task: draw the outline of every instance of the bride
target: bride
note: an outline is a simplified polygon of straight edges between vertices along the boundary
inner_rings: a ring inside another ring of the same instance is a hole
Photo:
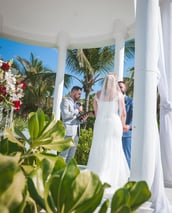
[[[94,99],[94,107],[96,118],[94,126],[93,139],[91,148],[88,160],[87,168],[97,174],[102,182],[103,183],[107,183],[111,185],[111,189],[115,190],[121,187],[128,181],[129,175],[129,170],[128,166],[122,147],[122,136],[123,128],[125,125],[126,113],[125,109],[124,98],[118,86],[116,75],[110,72],[105,78],[103,86],[101,91],[97,92]]]

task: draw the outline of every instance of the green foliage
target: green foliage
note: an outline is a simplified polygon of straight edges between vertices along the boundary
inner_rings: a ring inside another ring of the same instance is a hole
[[[79,141],[76,152],[75,157],[76,160],[78,164],[82,165],[86,165],[87,163],[90,150],[92,139],[93,133],[92,128],[87,129],[89,130],[85,129],[81,129],[79,140]]]
[[[69,147],[73,145],[73,141],[71,138],[67,139],[64,140],[65,133],[65,129],[61,121],[55,121],[54,117],[50,118],[51,117],[46,116],[42,110],[37,110],[37,112],[33,112],[29,114],[28,122],[28,128],[27,132],[28,132],[30,137],[28,139],[22,131],[15,127],[14,127],[13,131],[7,128],[4,132],[4,137],[9,139],[10,142],[18,144],[19,146],[23,148],[27,144],[29,147],[29,151],[28,149],[27,153],[31,153],[34,148],[34,152],[38,151],[39,150],[55,150],[59,152],[60,152]],[[17,138],[14,137],[14,132],[16,136],[17,134]]]
[[[54,89],[56,73],[54,72],[50,69],[44,66],[42,61],[35,57],[33,53],[31,53],[30,56],[30,60],[25,59],[18,56],[16,57],[19,64],[20,65],[16,64],[16,65],[25,78],[25,82],[27,86],[25,90],[24,91],[23,104],[21,105],[21,109],[19,113],[23,116],[25,115],[25,116],[32,111],[36,111],[37,109],[41,109],[47,112],[51,109],[52,112],[52,101],[51,101]]]
[[[75,160],[71,160],[71,161],[66,167],[63,171],[55,172],[49,182],[50,186],[46,189],[47,195],[50,189],[51,192],[54,205],[58,210],[58,212],[81,212],[85,213],[89,212],[93,212],[99,203],[100,203],[103,196],[103,188],[98,176],[89,171],[80,171],[76,164]],[[53,208],[49,206],[48,202],[47,201],[48,208],[48,212],[53,212]]]
[[[24,201],[25,196],[24,192],[25,188],[25,177],[18,164],[19,156],[12,156],[14,157],[9,156],[5,156],[0,154],[0,174],[1,172],[0,179],[0,208],[1,212],[15,213],[18,212],[18,213],[22,212],[21,210],[22,204]]]
[[[145,182],[144,181],[136,182],[129,182],[122,188],[116,191],[111,202],[108,198],[104,203],[101,203],[106,185],[102,183],[97,175],[88,170],[80,170],[74,158],[67,165],[63,158],[50,152],[53,149],[59,152],[64,150],[73,144],[71,139],[64,140],[65,131],[64,127],[60,121],[55,121],[53,117],[48,117],[40,109],[36,112],[30,113],[28,118],[27,135],[15,127],[12,129],[6,129],[2,138],[0,148],[0,211],[4,213],[36,213],[43,209],[48,213],[67,213],[71,212],[82,213],[92,213],[98,208],[100,213],[106,213],[108,208],[111,207],[111,213],[117,213],[131,212],[138,208],[139,206],[149,198],[151,194]],[[83,148],[84,146],[84,140],[87,140],[87,148],[91,146],[90,142],[92,141],[92,129],[82,130],[81,137]],[[86,161],[86,155],[88,156],[89,151],[85,153],[85,163]],[[29,145],[26,149],[26,144]]]
[[[14,126],[22,131],[27,127],[27,119],[22,119],[24,118],[19,115],[14,114],[13,122],[14,124],[13,123]]]
[[[151,197],[151,193],[149,190],[147,183],[144,181],[134,182],[136,181],[133,181],[126,183],[123,188],[118,189],[115,193],[112,198],[111,208],[111,212],[118,213],[129,212],[134,212],[140,205],[146,201]]]
[[[95,121],[95,117],[91,116],[89,117],[88,118],[86,124],[86,129],[91,129],[89,128],[93,129]],[[82,128],[82,125],[81,126]]]

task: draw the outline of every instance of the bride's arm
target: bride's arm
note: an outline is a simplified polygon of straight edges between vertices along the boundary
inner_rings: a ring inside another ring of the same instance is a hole
[[[94,97],[93,104],[94,114],[96,118],[97,112],[97,110],[98,108],[96,99]]]
[[[100,97],[100,93],[102,92],[98,91],[95,95],[94,97],[93,104],[94,114],[96,118],[98,107],[98,106],[97,102],[99,97]]]
[[[120,107],[120,112],[121,120],[123,128],[125,128],[126,122],[126,112],[124,99],[123,95],[121,96],[120,97],[119,101],[120,105],[119,103]]]

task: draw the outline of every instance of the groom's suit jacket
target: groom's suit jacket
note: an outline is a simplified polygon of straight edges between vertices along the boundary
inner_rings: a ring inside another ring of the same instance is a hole
[[[133,110],[133,99],[131,97],[127,96],[125,96],[125,101],[126,115],[127,113],[126,120],[126,124],[130,125],[131,129],[130,131],[126,132],[123,133],[123,137],[131,137],[132,128],[132,124]]]
[[[79,111],[76,107],[76,105],[71,97],[67,97],[63,99],[60,106],[61,110],[61,112],[62,120],[66,130],[66,136],[69,136],[73,138],[78,134],[78,130],[80,125],[80,121],[77,118],[78,114],[79,116]]]
[[[130,130],[126,132],[123,132],[122,141],[123,148],[125,155],[126,158],[128,163],[129,168],[130,168],[131,156],[131,144],[132,128],[132,124],[133,108],[133,102],[132,98],[128,97],[130,96],[125,96],[125,101],[126,115],[127,113],[126,120],[126,124],[130,125]]]

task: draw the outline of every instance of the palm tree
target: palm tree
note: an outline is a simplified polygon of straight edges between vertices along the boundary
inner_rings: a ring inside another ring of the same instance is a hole
[[[111,68],[112,68],[114,60],[114,52],[112,46],[111,48],[107,47],[102,47],[104,48],[81,49],[68,50],[67,59],[67,65],[71,73],[71,77],[75,78],[76,79],[83,85],[83,89],[85,93],[85,111],[88,111],[89,107],[89,96],[92,91],[95,84],[103,79],[106,73],[108,73]]]
[[[20,66],[20,71],[25,77],[25,81],[27,85],[27,90],[26,88],[23,103],[23,110],[28,112],[37,110],[39,108],[44,108],[47,101],[47,98],[52,97],[53,91],[54,91],[55,77],[56,74],[51,70],[43,65],[43,62],[34,57],[33,53],[31,53],[30,61],[29,61],[18,56],[17,57],[18,62],[19,60]]]
[[[89,96],[93,89],[93,86],[98,82],[103,80],[106,73],[107,74],[112,69],[114,61],[114,55],[115,49],[114,51],[115,46],[114,45],[112,46],[100,48],[86,49],[80,49],[68,50],[67,61],[67,65],[71,73],[71,77],[77,79],[83,86],[83,87],[85,94],[85,110],[88,111],[89,105]],[[134,57],[135,45],[135,41],[133,40],[128,40],[125,44],[125,61],[126,63],[128,59],[130,59]]]
[[[130,77],[124,78],[124,81],[126,85],[127,89],[127,95],[130,95],[128,96],[133,97],[133,94],[134,90],[133,92],[134,86],[134,67],[133,67],[129,69],[130,75]]]
[[[135,40],[133,39],[131,40],[129,40],[125,42],[125,62],[129,59],[133,58],[134,57],[135,49]]]
[[[125,62],[126,62],[132,58],[134,58],[135,48],[135,41],[133,38],[132,40],[128,40],[125,44]],[[125,82],[127,86],[127,94],[132,97],[133,97],[134,80],[134,69],[135,69],[134,67],[130,67],[128,71],[129,71],[130,75],[128,78],[124,78]]]
[[[134,81],[134,70],[135,68],[133,67],[131,67],[128,69],[129,75],[130,76],[126,78],[125,76],[124,80],[127,87],[127,95],[131,96],[132,97],[133,97]],[[126,62],[132,58],[134,58],[135,48],[135,42],[132,38],[132,40],[127,41],[125,45],[125,62]]]

